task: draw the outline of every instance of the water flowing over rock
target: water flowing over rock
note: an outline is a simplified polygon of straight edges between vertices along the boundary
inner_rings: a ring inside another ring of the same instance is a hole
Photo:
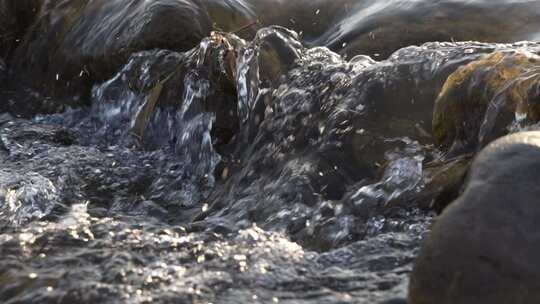
[[[163,0],[157,1],[123,0],[103,1],[71,0],[43,2],[40,11],[23,42],[16,51],[13,65],[17,71],[30,73],[22,76],[36,87],[47,93],[58,96],[69,94],[76,96],[82,92],[86,93],[94,82],[108,78],[120,67],[134,51],[155,48],[166,48],[180,50],[186,50],[197,44],[211,30],[211,22],[206,12],[197,1],[185,1]]]
[[[184,303],[403,303],[406,296],[409,272],[434,216],[462,194],[472,159],[479,150],[497,137],[538,127],[538,43],[451,42],[452,38],[491,41],[513,41],[535,35],[536,1],[495,1],[501,5],[495,9],[485,1],[381,1],[181,0],[71,0],[0,2],[0,34],[17,29],[0,50],[0,247],[0,300],[9,303]],[[488,27],[483,17],[501,21],[500,27]]]
[[[82,0],[56,1],[34,0],[1,0],[0,5],[0,16],[4,16],[0,24],[0,36],[4,42],[0,48],[0,57],[10,57],[9,64],[17,73],[19,81],[24,81],[47,96],[87,98],[93,85],[111,77],[134,52],[156,48],[184,51],[193,47],[213,30],[235,32],[247,39],[252,39],[258,29],[270,25],[282,25],[301,33],[301,40],[311,46],[326,46],[337,52],[351,56],[365,54],[384,59],[400,48],[432,41],[469,40],[508,42],[530,39],[538,35],[538,3],[534,1],[500,1],[494,6],[491,1],[410,1],[392,0],[383,4],[374,0],[358,3],[353,0],[326,1],[238,0],[163,0],[153,1],[131,0],[94,1]],[[497,27],[489,26],[490,22],[497,22]]]

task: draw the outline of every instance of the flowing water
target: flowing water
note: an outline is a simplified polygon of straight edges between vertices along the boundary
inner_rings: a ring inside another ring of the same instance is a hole
[[[0,300],[5,303],[382,303],[406,298],[409,273],[418,248],[448,187],[437,185],[439,173],[460,162],[436,144],[431,132],[434,103],[448,77],[459,68],[494,52],[540,54],[540,45],[532,41],[538,37],[540,1],[354,1],[269,1],[257,0],[157,1],[113,0],[89,1],[48,1],[40,9],[46,18],[39,19],[21,41],[12,40],[0,63]],[[523,114],[517,112],[507,132],[523,128]],[[48,21],[60,25],[47,37],[40,31]],[[61,23],[77,20],[69,31],[61,28]],[[199,22],[184,30],[190,17]],[[458,40],[479,40],[484,42],[454,42]]]

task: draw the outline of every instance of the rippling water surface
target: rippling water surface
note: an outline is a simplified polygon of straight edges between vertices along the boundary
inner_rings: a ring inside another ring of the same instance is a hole
[[[434,104],[450,75],[468,64],[474,64],[494,52],[538,58],[539,1],[403,1],[355,1],[208,0],[0,1],[0,83],[0,299],[5,303],[378,303],[406,298],[408,279],[414,257],[434,215],[458,194],[473,150],[457,139],[451,148],[440,144],[432,133]],[[504,127],[504,132],[513,132],[534,124],[518,109]],[[486,120],[495,120],[500,111],[489,107]],[[480,133],[489,136],[494,124],[485,124]],[[523,77],[536,76],[538,69],[530,68]],[[484,89],[481,79],[470,85]]]

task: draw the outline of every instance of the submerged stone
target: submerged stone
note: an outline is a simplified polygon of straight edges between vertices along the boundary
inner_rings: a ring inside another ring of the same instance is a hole
[[[540,254],[540,228],[538,221],[540,210],[538,203],[540,192],[537,182],[537,176],[540,169],[540,132],[523,132],[504,137],[490,144],[475,159],[463,194],[447,208],[436,221],[418,256],[411,278],[409,290],[409,300],[411,304],[452,303],[474,304],[521,303],[538,303],[540,299],[540,265],[537,258]]]

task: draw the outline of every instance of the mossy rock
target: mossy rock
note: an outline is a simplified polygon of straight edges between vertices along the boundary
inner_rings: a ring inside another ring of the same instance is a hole
[[[540,56],[520,50],[509,52],[496,52],[460,68],[448,77],[435,103],[433,118],[433,134],[437,143],[449,151],[450,156],[465,152],[476,151],[491,141],[508,133],[511,128],[520,128],[537,122],[540,118],[540,92],[539,88],[540,78]]]

